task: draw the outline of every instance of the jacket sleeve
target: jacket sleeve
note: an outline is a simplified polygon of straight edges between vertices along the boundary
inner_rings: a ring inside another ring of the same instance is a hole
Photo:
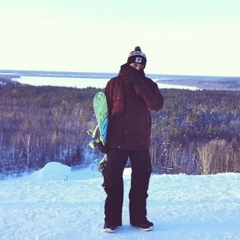
[[[145,81],[143,81],[139,84],[134,87],[137,94],[143,98],[145,102],[149,109],[156,111],[160,110],[163,106],[164,100],[162,95],[159,89],[157,84],[152,80],[148,78],[145,78]]]

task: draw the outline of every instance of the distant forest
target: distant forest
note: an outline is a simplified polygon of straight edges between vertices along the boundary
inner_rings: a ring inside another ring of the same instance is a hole
[[[25,172],[30,172],[40,169],[48,162],[55,161],[65,164],[74,168],[90,163],[96,159],[101,160],[102,155],[97,149],[93,150],[88,146],[90,139],[86,130],[95,128],[96,122],[93,112],[92,103],[93,95],[101,89],[91,88],[83,89],[47,86],[39,87],[11,83],[0,86],[0,178],[4,179],[9,175],[18,177]],[[227,172],[240,172],[240,96],[239,91],[207,90],[193,90],[161,89],[165,102],[163,109],[158,112],[151,112],[152,118],[152,143],[151,150],[153,169],[155,173],[161,173],[212,174]]]

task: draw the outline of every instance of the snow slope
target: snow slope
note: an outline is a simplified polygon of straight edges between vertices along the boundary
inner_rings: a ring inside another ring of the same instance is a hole
[[[129,226],[128,213],[128,193],[130,181],[130,169],[125,169],[124,175],[125,183],[125,196],[123,210],[123,225],[114,234],[102,233],[105,193],[101,186],[101,175],[97,170],[91,168],[73,171],[68,167],[56,162],[47,164],[43,169],[29,176],[0,182],[0,240],[84,240],[115,239],[122,240],[126,239],[177,240],[211,240],[219,239],[223,240],[240,239],[240,174],[231,173],[205,176],[169,175],[152,175],[149,189],[148,208],[148,218],[156,224],[154,230],[150,232],[144,232]]]

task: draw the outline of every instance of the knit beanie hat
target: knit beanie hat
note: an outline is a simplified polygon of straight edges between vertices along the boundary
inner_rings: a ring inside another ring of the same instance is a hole
[[[147,61],[146,56],[141,50],[142,49],[138,46],[136,46],[134,51],[131,52],[128,58],[127,63],[129,64],[134,63],[138,63],[144,65],[145,68],[145,66]]]

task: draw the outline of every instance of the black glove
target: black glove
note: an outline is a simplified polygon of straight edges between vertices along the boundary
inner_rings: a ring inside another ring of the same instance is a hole
[[[96,143],[97,146],[100,152],[101,151],[103,153],[107,153],[108,152],[108,148],[102,144],[101,140],[100,142]]]
[[[126,69],[126,73],[127,79],[131,82],[133,86],[135,86],[141,83],[143,80],[139,71],[134,68],[130,66],[127,66]]]

